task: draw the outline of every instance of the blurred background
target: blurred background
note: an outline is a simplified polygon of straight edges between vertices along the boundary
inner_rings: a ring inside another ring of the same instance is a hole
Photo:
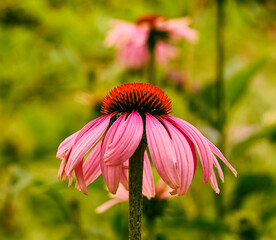
[[[221,195],[215,194],[209,184],[204,185],[200,166],[186,196],[169,199],[161,217],[157,217],[155,223],[155,239],[177,240],[182,239],[260,239],[265,240],[276,239],[276,163],[275,159],[276,123],[276,0],[217,0],[173,1],[167,0],[139,1],[130,4],[124,0],[82,0],[0,0],[0,7],[0,239],[54,239],[127,239],[127,225],[128,203],[121,203],[101,214],[95,214],[95,208],[110,199],[101,176],[88,187],[88,197],[64,183],[56,181],[60,162],[55,156],[58,145],[66,137],[78,130],[88,122],[100,115],[101,102],[110,89],[124,82],[146,82],[145,71],[132,71],[125,69],[116,61],[115,50],[104,46],[104,40],[110,27],[110,21],[115,18],[133,22],[139,17],[148,14],[156,14],[171,18],[188,16],[199,35],[198,41],[194,44],[183,41],[178,42],[179,55],[165,67],[156,66],[157,84],[171,97],[174,115],[190,122],[222,149],[229,161],[238,171],[237,179],[225,168],[225,184],[220,184]],[[215,84],[218,77],[216,60],[219,55],[217,44],[217,8],[221,3],[224,8],[224,25],[220,27],[224,34],[224,66],[226,119],[223,124],[223,142],[221,138],[221,129],[217,123]]]

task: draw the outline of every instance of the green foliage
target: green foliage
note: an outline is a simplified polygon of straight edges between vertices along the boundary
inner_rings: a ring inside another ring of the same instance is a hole
[[[228,80],[226,82],[226,99],[228,104],[230,108],[234,106],[241,98],[245,93],[245,92],[249,86],[250,82],[253,78],[256,73],[263,67],[265,62],[265,58],[261,58],[263,59],[258,60],[252,64],[244,68],[238,72],[232,77]]]
[[[234,198],[232,201],[232,207],[235,208],[240,208],[243,202],[249,195],[256,194],[264,193],[268,194],[271,193],[272,189],[275,189],[275,184],[273,180],[270,176],[262,174],[263,175],[259,174],[258,175],[254,174],[249,174],[251,175],[244,175],[240,177],[239,182],[238,182],[234,192]]]
[[[241,154],[248,148],[255,143],[263,139],[268,139],[272,141],[273,142],[275,142],[276,130],[276,125],[271,125],[273,126],[268,126],[252,134],[248,137],[239,142],[233,146],[231,153],[234,156],[232,157],[236,157]]]
[[[123,0],[116,1],[68,0],[0,0],[0,240],[63,239],[127,239],[127,203],[119,205],[100,215],[93,210],[108,199],[101,176],[88,189],[89,195],[85,196],[73,187],[67,189],[67,183],[57,182],[57,176],[60,160],[55,158],[56,150],[60,142],[100,114],[101,101],[109,90],[121,83],[146,81],[146,72],[125,70],[116,62],[115,51],[104,46],[104,39],[110,27],[110,20],[116,18],[131,21],[144,14],[162,14],[170,18],[190,16],[193,26],[199,33],[199,40],[196,44],[179,43],[179,56],[166,66],[156,66],[156,74],[160,86],[172,99],[173,115],[189,121],[213,140],[217,140],[217,108],[214,83],[215,61],[215,1],[171,1],[167,0],[141,1],[130,4]],[[276,239],[275,156],[276,127],[275,122],[275,33],[276,25],[274,1],[227,1],[225,37],[226,49],[226,89],[228,120],[228,140],[231,154],[230,161],[238,171],[238,179],[233,179],[225,170],[225,184],[221,187],[222,202],[226,212],[224,220],[217,215],[217,195],[213,194],[211,187],[202,183],[200,166],[187,195],[159,202],[145,200],[144,215],[154,220],[151,226],[155,228],[155,238],[173,240],[186,238],[191,239]],[[167,75],[171,70],[184,72],[184,81],[176,84]],[[256,129],[248,135],[238,131],[242,128]]]

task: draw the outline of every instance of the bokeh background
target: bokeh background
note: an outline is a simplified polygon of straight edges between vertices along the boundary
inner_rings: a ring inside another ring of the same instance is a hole
[[[192,21],[192,27],[198,31],[200,37],[195,45],[182,41],[178,45],[180,53],[177,58],[165,67],[157,66],[158,85],[172,98],[173,115],[189,121],[204,133],[209,139],[218,144],[219,133],[213,120],[216,116],[214,85],[216,77],[216,41],[217,1],[211,0],[159,0],[132,2],[121,0],[82,0],[0,0],[0,233],[0,239],[44,240],[49,239],[127,239],[127,203],[122,203],[101,214],[95,214],[95,208],[109,199],[102,176],[88,188],[89,196],[85,195],[64,183],[56,181],[60,160],[54,158],[58,145],[66,137],[79,129],[89,121],[100,115],[101,101],[110,89],[124,82],[146,82],[146,74],[142,71],[128,71],[117,63],[114,49],[104,47],[104,40],[110,27],[110,20],[115,18],[132,21],[145,14],[157,14],[172,18],[189,16]],[[237,179],[225,168],[226,179],[220,195],[215,194],[210,186],[203,184],[202,171],[199,167],[188,193],[184,196],[170,199],[167,203],[163,215],[156,219],[156,239],[176,240],[181,239],[260,239],[265,240],[276,239],[276,176],[275,146],[276,136],[276,0],[227,0],[225,4],[224,42],[227,119],[224,153],[239,173]]]

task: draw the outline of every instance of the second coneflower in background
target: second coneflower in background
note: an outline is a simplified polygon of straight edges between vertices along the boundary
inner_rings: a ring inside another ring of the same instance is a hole
[[[106,45],[110,47],[112,46],[116,48],[119,62],[126,68],[136,69],[140,69],[147,66],[150,62],[152,56],[156,62],[165,65],[171,59],[175,57],[177,53],[177,50],[174,44],[176,40],[183,39],[193,43],[197,38],[197,32],[189,27],[190,22],[188,18],[168,19],[161,16],[156,16],[145,16],[140,18],[134,23],[132,23],[120,20],[113,20],[112,24],[113,26],[106,39]]]

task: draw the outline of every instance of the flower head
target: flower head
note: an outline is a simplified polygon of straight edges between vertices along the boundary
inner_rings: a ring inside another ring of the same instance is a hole
[[[190,21],[186,18],[171,19],[171,20],[165,18],[161,16],[153,15],[145,16],[140,18],[134,23],[127,22],[119,20],[114,20],[112,23],[113,27],[106,38],[106,45],[110,47],[113,46],[117,49],[118,57],[121,64],[127,68],[138,69],[145,67],[149,62],[151,51],[156,61],[161,64],[166,65],[169,60],[174,58],[177,54],[177,50],[174,45],[175,40],[184,39],[190,42],[194,42],[197,38],[197,32],[189,27]]]
[[[111,91],[103,101],[102,110],[103,116],[91,121],[80,130],[67,138],[60,145],[56,156],[62,160],[59,172],[59,179],[65,180],[69,176],[69,185],[71,185],[74,171],[77,179],[76,187],[87,194],[87,186],[102,174],[109,191],[113,194],[117,192],[120,182],[128,189],[128,161],[143,140],[147,145],[147,149],[144,154],[143,185],[143,194],[148,197],[155,196],[155,191],[150,162],[150,158],[158,173],[163,180],[172,190],[171,194],[184,195],[187,191],[193,178],[197,165],[197,152],[203,169],[204,183],[209,182],[218,194],[219,190],[214,169],[216,168],[220,178],[224,181],[223,173],[215,154],[219,157],[230,169],[236,176],[236,171],[225,158],[219,150],[193,126],[184,120],[168,115],[171,111],[171,102],[164,92],[152,85],[140,83],[129,83],[118,87]]]

